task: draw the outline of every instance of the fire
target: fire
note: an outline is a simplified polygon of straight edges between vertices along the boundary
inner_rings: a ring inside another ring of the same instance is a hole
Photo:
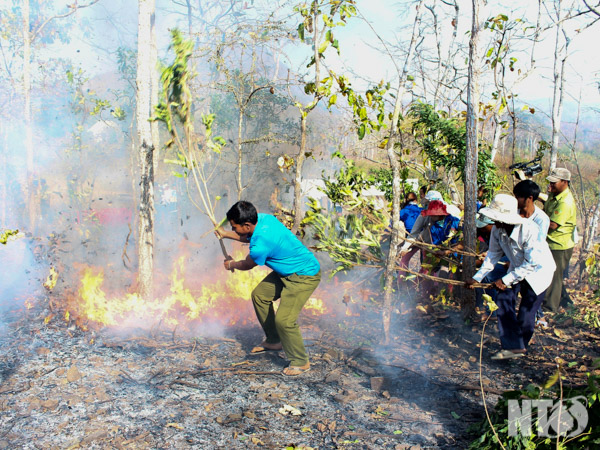
[[[29,299],[27,299],[26,301],[25,299],[24,305],[28,310],[33,308],[34,307],[34,303]]]
[[[313,315],[321,315],[326,313],[327,309],[324,304],[322,300],[317,298],[312,297],[305,303],[304,309],[309,312]]]
[[[55,267],[50,267],[50,272],[46,280],[43,284],[43,285],[47,290],[51,291],[56,285],[58,278],[58,272],[53,268]]]
[[[220,274],[221,279],[210,283],[204,283],[197,289],[193,290],[187,286],[184,278],[186,257],[182,256],[175,262],[169,280],[171,285],[167,294],[149,301],[134,293],[114,296],[108,294],[103,290],[104,274],[100,269],[85,268],[80,281],[79,296],[71,312],[82,319],[105,326],[115,326],[134,321],[137,326],[141,324],[150,326],[158,322],[171,326],[175,326],[193,321],[207,321],[225,324],[234,324],[244,315],[251,315],[250,294],[254,288],[268,273],[267,269],[256,268],[250,271],[242,271]],[[243,259],[242,253],[234,255],[234,259]]]

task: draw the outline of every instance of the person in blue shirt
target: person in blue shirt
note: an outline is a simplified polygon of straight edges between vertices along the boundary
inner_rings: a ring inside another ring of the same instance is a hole
[[[321,276],[319,262],[297,237],[272,215],[257,213],[256,208],[249,202],[239,200],[226,214],[233,231],[229,232],[222,228],[217,229],[217,233],[220,237],[250,243],[248,256],[243,260],[236,261],[229,259],[224,261],[225,270],[250,270],[258,265],[264,265],[273,270],[254,289],[251,296],[255,311],[266,337],[262,343],[251,350],[251,354],[283,350],[291,363],[281,373],[287,376],[298,376],[311,368],[297,320],[301,310],[319,284]],[[272,303],[280,298],[280,304],[276,314]]]
[[[406,231],[410,233],[412,229],[414,224],[421,213],[422,209],[418,204],[416,194],[412,192],[407,194],[407,200],[403,206],[400,212],[400,220],[404,223]]]

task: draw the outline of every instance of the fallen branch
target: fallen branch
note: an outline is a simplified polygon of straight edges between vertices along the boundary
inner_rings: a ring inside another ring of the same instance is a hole
[[[464,281],[448,279],[435,276],[413,271],[409,269],[397,266],[393,269],[401,271],[434,281],[447,284],[459,286],[465,286]],[[475,289],[476,288],[488,289],[493,287],[493,283],[479,283],[477,282],[472,285]],[[367,267],[372,268],[379,270],[383,270],[381,267],[364,264],[356,264],[355,266]]]

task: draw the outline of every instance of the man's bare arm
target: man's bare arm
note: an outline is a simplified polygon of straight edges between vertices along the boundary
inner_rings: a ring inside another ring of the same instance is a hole
[[[552,221],[550,221],[549,229],[553,231],[557,229],[559,226],[558,224]]]
[[[225,269],[230,270],[232,269],[237,270],[246,271],[251,269],[257,266],[257,265],[252,259],[249,254],[246,259],[237,261],[227,260],[224,261],[224,265]]]

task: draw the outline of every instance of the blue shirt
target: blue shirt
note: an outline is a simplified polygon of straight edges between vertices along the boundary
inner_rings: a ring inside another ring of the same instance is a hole
[[[256,264],[267,266],[281,276],[288,276],[295,273],[299,275],[314,276],[320,271],[320,264],[313,254],[307,249],[297,237],[280,222],[274,216],[260,213],[258,217],[258,221],[250,239],[250,256]]]
[[[407,205],[401,209],[400,214],[400,219],[405,225],[406,230],[410,233],[413,227],[415,222],[421,213],[422,209],[416,202],[414,202]]]
[[[438,222],[431,225],[430,229],[432,244],[439,245],[443,243],[448,237],[452,229],[457,230],[459,225],[460,219],[455,217],[451,215],[447,215],[440,225]]]

